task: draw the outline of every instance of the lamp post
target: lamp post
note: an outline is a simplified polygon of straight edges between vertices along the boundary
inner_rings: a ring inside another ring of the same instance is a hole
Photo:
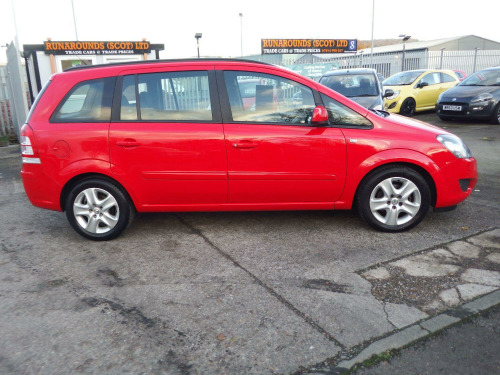
[[[196,33],[195,36],[197,43],[197,52],[198,58],[200,58],[199,43],[199,39],[202,37],[202,33]]]
[[[403,34],[400,34],[399,37],[402,38],[403,42],[403,46],[402,63],[402,69],[400,70],[404,71],[405,57],[405,45],[406,41],[408,41],[411,37],[411,36]]]
[[[240,41],[241,53],[241,57],[243,57],[243,13],[239,13],[240,21]]]
[[[71,0],[72,12],[74,25],[76,41],[80,40],[78,38],[78,36],[77,27],[75,13],[74,5],[73,0]]]
[[[374,20],[375,4],[375,0],[373,0],[372,9],[372,21],[371,40],[371,50],[370,63],[370,67],[373,68],[374,68],[373,63],[373,56],[374,38]]]

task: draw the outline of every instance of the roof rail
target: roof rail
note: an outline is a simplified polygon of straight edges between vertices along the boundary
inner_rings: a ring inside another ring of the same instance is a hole
[[[163,63],[191,62],[222,62],[243,62],[260,64],[272,66],[272,64],[266,63],[264,62],[246,59],[228,58],[188,58],[186,59],[169,59],[149,60],[133,61],[113,63],[108,64],[88,65],[81,66],[77,67],[73,67],[63,70],[66,71],[71,71],[85,69],[90,69],[94,68],[114,66],[125,65],[138,65],[142,64]]]

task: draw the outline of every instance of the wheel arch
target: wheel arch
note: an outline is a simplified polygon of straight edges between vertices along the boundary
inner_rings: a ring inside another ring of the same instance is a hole
[[[427,184],[429,188],[431,195],[431,204],[434,208],[437,198],[437,193],[436,186],[434,180],[429,172],[424,168],[414,163],[397,161],[398,162],[391,162],[380,165],[372,169],[367,173],[363,177],[358,184],[353,198],[353,208],[356,208],[358,194],[365,182],[375,174],[384,169],[387,169],[395,167],[404,167],[412,169],[423,177]]]
[[[113,178],[105,174],[93,172],[89,172],[74,176],[66,182],[61,191],[60,198],[60,205],[63,212],[65,211],[65,202],[69,193],[73,188],[75,186],[82,181],[94,178],[99,178],[103,180],[107,181],[113,184],[122,191],[122,192],[129,201],[132,206],[136,209],[135,203],[131,196],[125,188],[120,182]]]

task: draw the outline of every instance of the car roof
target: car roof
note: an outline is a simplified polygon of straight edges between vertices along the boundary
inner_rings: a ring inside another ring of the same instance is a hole
[[[274,66],[274,65],[267,63],[253,60],[243,59],[213,58],[191,58],[187,59],[169,59],[147,60],[133,61],[113,63],[106,64],[88,65],[81,66],[69,68],[63,72],[82,70],[101,68],[113,68],[119,66],[153,65],[158,64],[168,64],[191,63],[211,63],[209,62],[218,63],[222,62],[237,63],[250,63],[270,66]]]
[[[377,74],[375,69],[367,68],[354,68],[350,69],[344,69],[336,70],[325,73],[322,77],[334,76],[341,75],[345,75],[366,74],[368,73],[373,74]]]
[[[500,66],[495,66],[497,67],[491,67],[483,69],[482,69],[483,71],[488,70],[500,70]]]

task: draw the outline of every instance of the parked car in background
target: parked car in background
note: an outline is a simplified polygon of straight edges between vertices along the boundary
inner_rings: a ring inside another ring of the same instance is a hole
[[[53,75],[36,100],[21,131],[22,167],[21,175],[28,198],[37,207],[65,212],[69,223],[80,235],[93,240],[108,240],[116,237],[132,222],[135,212],[310,210],[356,209],[365,221],[379,230],[397,232],[412,228],[425,217],[429,207],[451,209],[470,195],[477,181],[477,165],[468,148],[460,138],[443,129],[382,111],[369,110],[323,85],[283,68],[253,61],[216,59],[190,59],[169,61],[150,61],[75,68]],[[244,103],[251,98],[252,106]]]
[[[371,69],[360,68],[356,69],[338,70],[326,73],[320,78],[319,83],[320,83],[347,97],[368,109],[383,110],[383,90],[382,85],[375,70]]]
[[[468,77],[456,86],[444,92],[439,96],[436,107],[436,114],[443,120],[450,120],[456,118],[468,118],[487,119],[496,124],[500,124],[500,66],[479,71]]]
[[[415,112],[434,109],[439,94],[456,85],[459,81],[453,71],[449,70],[412,70],[398,73],[388,78],[382,82],[385,90],[390,89],[394,90],[394,94],[385,98],[385,109],[390,112],[397,113],[407,116],[412,116]]]
[[[467,76],[466,72],[459,70],[453,70],[453,71],[459,80],[459,81],[463,81]]]

